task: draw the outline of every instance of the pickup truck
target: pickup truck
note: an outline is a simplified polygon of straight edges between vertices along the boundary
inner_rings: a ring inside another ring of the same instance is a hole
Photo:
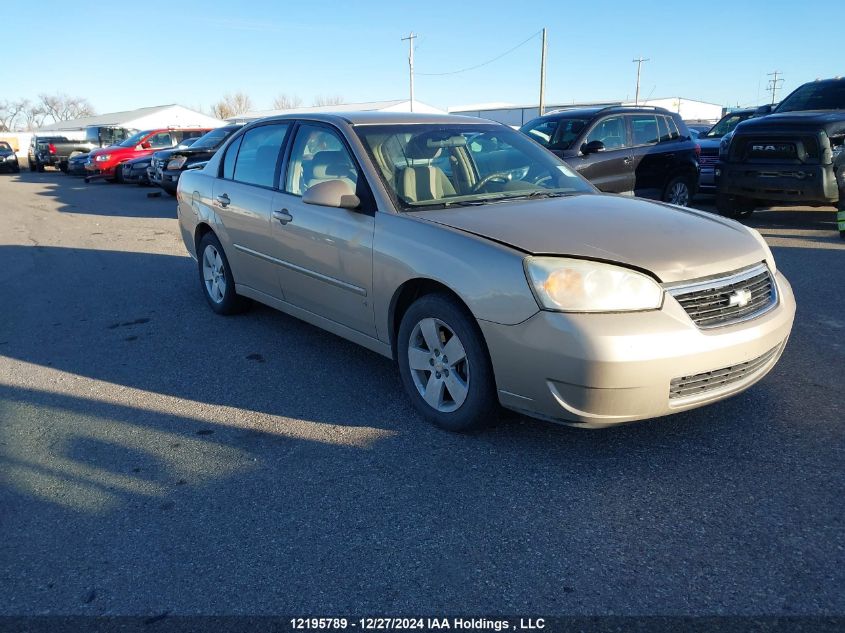
[[[58,167],[62,172],[67,172],[69,159],[77,155],[88,153],[94,149],[119,143],[138,131],[136,130],[112,126],[88,126],[85,130],[85,139],[71,139],[61,136],[57,136],[39,139],[34,154],[34,159],[30,164],[30,170],[43,171],[45,166]]]
[[[46,165],[57,166],[59,162],[54,159],[57,154],[57,144],[65,143],[69,142],[67,138],[62,136],[39,136],[37,135],[32,137],[28,151],[27,160],[30,171],[34,171],[43,172]]]
[[[839,235],[845,240],[845,79],[834,78],[807,83],[796,89],[777,106],[760,108],[755,117],[739,124],[731,135],[724,136],[719,149],[719,159],[715,172],[717,187],[716,205],[720,213],[732,217],[744,217],[750,215],[756,207],[783,204],[798,204],[812,206],[836,205]]]
[[[89,160],[86,164],[87,175],[86,182],[99,178],[103,178],[109,182],[122,182],[122,168],[118,167],[128,160],[149,155],[159,150],[175,147],[184,139],[203,136],[210,128],[191,128],[187,129],[161,128],[138,132],[120,143],[91,151],[89,155]]]

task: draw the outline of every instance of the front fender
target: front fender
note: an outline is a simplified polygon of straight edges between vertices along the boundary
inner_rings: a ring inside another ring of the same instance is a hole
[[[452,228],[415,218],[410,214],[395,214],[377,213],[373,257],[373,296],[377,331],[381,340],[389,342],[389,329],[391,302],[397,290],[409,280],[422,279],[435,281],[447,287],[460,297],[477,319],[508,325],[522,322],[538,312],[539,308],[526,280],[522,262],[526,254],[502,244]]]

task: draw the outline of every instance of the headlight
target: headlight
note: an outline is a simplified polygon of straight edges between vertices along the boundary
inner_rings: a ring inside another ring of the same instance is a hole
[[[525,271],[536,298],[543,309],[568,312],[616,312],[649,310],[661,308],[664,290],[653,279],[639,272],[618,266],[585,260],[570,259],[557,257],[529,257],[524,260]]]
[[[168,162],[166,168],[169,170],[181,169],[187,160],[187,158],[183,156],[178,157],[173,159]]]
[[[99,162],[103,162],[109,160],[112,156],[108,154],[104,154],[102,155],[98,155],[95,157],[95,161]]]
[[[7,156],[4,158],[8,161],[12,161],[16,160],[16,155],[12,154]]]
[[[746,227],[764,250],[766,258],[766,262],[773,276],[776,272],[776,264],[770,248],[765,239],[759,231],[750,227]]]

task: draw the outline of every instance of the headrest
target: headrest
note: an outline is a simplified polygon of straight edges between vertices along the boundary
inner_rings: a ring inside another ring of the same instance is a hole
[[[347,176],[352,168],[347,154],[343,151],[330,151],[324,150],[314,154],[311,163],[311,169],[312,177],[317,178],[326,178],[338,176]]]

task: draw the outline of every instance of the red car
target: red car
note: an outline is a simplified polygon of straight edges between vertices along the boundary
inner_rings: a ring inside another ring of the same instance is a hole
[[[210,128],[194,128],[186,129],[165,128],[142,131],[132,136],[121,143],[92,151],[89,155],[89,159],[85,166],[88,173],[86,180],[101,177],[109,181],[122,182],[122,170],[116,168],[126,161],[148,155],[160,150],[175,147],[185,139],[201,136],[208,132]]]

